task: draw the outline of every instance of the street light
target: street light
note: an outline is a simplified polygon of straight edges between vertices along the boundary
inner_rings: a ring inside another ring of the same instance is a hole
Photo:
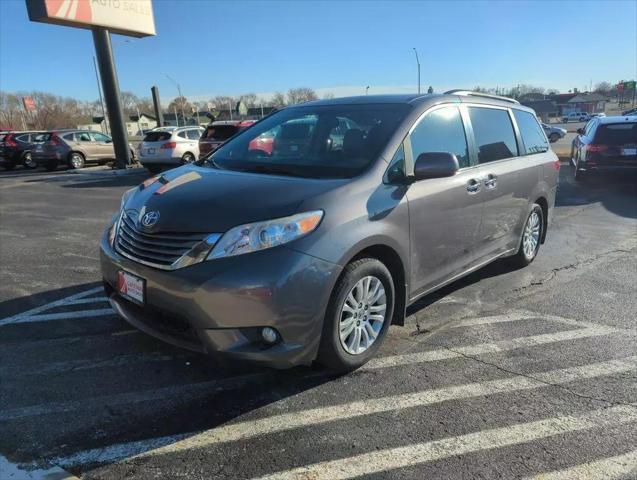
[[[421,92],[420,83],[421,83],[420,78],[420,65],[418,55],[418,53],[415,47],[413,47],[413,50],[415,54],[416,58],[418,73],[418,94],[422,93]]]
[[[365,95],[368,95],[368,91],[370,87],[371,86],[367,86],[365,90]]]
[[[171,77],[169,75],[165,74],[166,77],[172,82],[176,85],[180,99],[179,102],[182,115],[182,117],[185,123],[185,114],[183,102],[183,98],[184,98],[181,91],[180,84],[175,80]]]

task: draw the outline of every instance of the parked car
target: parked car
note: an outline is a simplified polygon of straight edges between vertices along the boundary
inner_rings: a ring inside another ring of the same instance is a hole
[[[57,169],[60,163],[66,164],[71,169],[81,169],[88,163],[104,164],[109,160],[115,159],[115,154],[112,137],[97,131],[68,129],[51,131],[42,133],[41,142],[35,143],[32,152],[33,161],[51,171]],[[135,158],[133,146],[129,144],[131,156]]]
[[[553,143],[557,142],[561,138],[562,138],[566,135],[567,131],[566,129],[556,127],[546,124],[542,123],[542,127],[550,142]]]
[[[583,181],[596,172],[605,171],[618,171],[637,170],[637,116],[608,116],[591,120],[584,128],[578,129],[578,135],[574,140],[571,155],[571,161],[574,167],[574,177],[576,181]]]
[[[603,112],[599,112],[597,113],[591,113],[590,116],[591,120],[593,118],[600,117],[604,117],[607,115]]]
[[[580,122],[587,121],[591,118],[589,114],[585,112],[572,112],[567,114],[562,117],[562,121],[563,123],[567,123],[571,121]]]
[[[199,140],[205,130],[201,127],[193,126],[166,129],[166,127],[160,128],[148,133],[139,145],[138,150],[140,163],[151,172],[156,173],[164,169],[195,162],[199,156]]]
[[[101,240],[101,268],[106,294],[116,312],[132,325],[167,342],[199,352],[207,352],[233,360],[253,360],[279,369],[318,361],[339,372],[358,368],[378,352],[391,323],[403,324],[407,306],[427,294],[504,256],[518,267],[532,263],[545,239],[554,206],[560,164],[532,110],[506,98],[455,90],[442,95],[397,95],[353,97],[310,102],[282,109],[235,136],[202,161],[166,172],[125,193],[119,210]],[[266,132],[275,132],[272,153],[249,149],[250,144]],[[341,144],[329,140],[346,123]],[[286,138],[283,149],[276,148],[281,134]]]
[[[255,120],[236,120],[234,121],[217,121],[213,122],[206,127],[199,141],[199,156],[202,157],[215,150],[230,138],[240,131],[250,126],[255,123]]]
[[[562,123],[575,122],[587,121],[590,117],[588,113],[584,112],[570,112],[572,113],[564,114],[562,117]]]
[[[634,109],[627,110],[623,112],[622,111],[622,116],[632,116],[637,115],[637,108],[632,108]]]
[[[26,168],[31,169],[36,168],[37,164],[33,161],[31,152],[34,143],[42,141],[42,132],[32,132],[27,131],[23,132],[9,132],[0,134],[0,164],[6,170],[11,170],[18,165],[22,165]]]

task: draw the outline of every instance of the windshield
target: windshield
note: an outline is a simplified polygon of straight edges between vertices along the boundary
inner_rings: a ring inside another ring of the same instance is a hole
[[[209,157],[206,163],[224,169],[317,178],[349,178],[357,175],[368,167],[392,135],[411,107],[405,104],[376,104],[372,105],[333,105],[298,107],[286,109],[276,113],[236,136]]]

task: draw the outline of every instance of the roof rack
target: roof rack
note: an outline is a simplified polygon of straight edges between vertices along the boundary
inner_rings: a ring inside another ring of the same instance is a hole
[[[507,102],[517,104],[521,104],[517,100],[507,97],[496,95],[479,92],[469,91],[471,90],[457,89],[447,91],[443,94],[454,95],[469,96],[473,96],[496,99]]]

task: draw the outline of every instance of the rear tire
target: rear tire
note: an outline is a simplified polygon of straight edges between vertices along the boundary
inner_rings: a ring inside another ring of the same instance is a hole
[[[521,268],[528,266],[536,257],[539,250],[545,227],[545,223],[544,214],[539,204],[533,204],[531,211],[527,217],[523,231],[518,252],[512,257],[509,258],[512,265]]]
[[[68,164],[69,168],[74,169],[80,169],[84,167],[85,163],[85,159],[84,157],[81,153],[77,152],[71,152],[69,155]]]
[[[187,152],[182,156],[181,161],[182,165],[189,164],[193,163],[196,159],[194,155],[192,153],[188,152]]]
[[[24,167],[28,169],[33,169],[37,168],[38,164],[33,160],[32,155],[30,152],[26,152],[23,156],[22,160],[23,162]]]
[[[332,293],[326,312],[318,354],[317,362],[336,372],[345,373],[360,367],[373,357],[381,346],[389,328],[393,314],[395,294],[393,279],[387,267],[376,258],[361,258],[346,266]]]

